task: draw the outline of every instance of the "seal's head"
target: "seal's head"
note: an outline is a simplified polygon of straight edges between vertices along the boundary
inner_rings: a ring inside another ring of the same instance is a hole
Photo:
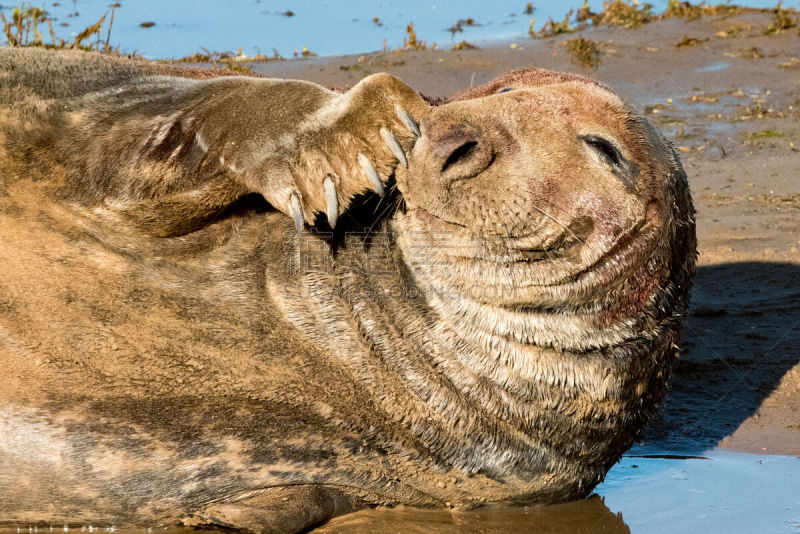
[[[686,179],[671,145],[644,119],[635,115],[618,97],[600,83],[573,75],[540,70],[523,70],[510,73],[486,85],[468,91],[432,111],[421,124],[422,135],[410,155],[408,172],[399,174],[398,185],[409,209],[397,220],[405,236],[427,237],[427,246],[405,256],[434,287],[475,302],[510,309],[555,309],[583,310],[605,308],[603,327],[618,322],[622,316],[638,317],[660,288],[681,271],[693,271],[695,253],[693,212]],[[573,343],[592,345],[585,332]],[[422,267],[447,264],[447,269]]]
[[[515,71],[435,107],[421,122],[421,135],[409,156],[407,170],[398,170],[397,183],[407,206],[392,219],[402,257],[415,284],[423,290],[440,338],[446,338],[466,368],[520,397],[507,396],[506,419],[535,443],[533,456],[561,481],[548,487],[554,499],[576,497],[590,490],[628,447],[663,398],[687,303],[696,257],[694,214],[686,178],[671,143],[602,84],[579,76],[540,70]]]

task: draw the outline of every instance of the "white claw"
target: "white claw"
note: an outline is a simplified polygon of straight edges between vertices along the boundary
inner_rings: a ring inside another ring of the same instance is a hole
[[[301,233],[303,229],[303,215],[301,205],[298,197],[296,194],[292,194],[290,198],[292,213],[296,229],[298,233]]]
[[[333,230],[335,228],[338,216],[338,200],[334,183],[330,177],[325,177],[323,184],[325,192],[327,204],[327,218],[330,226]]]
[[[395,110],[397,114],[401,120],[410,131],[417,137],[421,136],[421,132],[418,124],[409,113],[398,104],[395,105]]]
[[[380,133],[383,139],[392,152],[404,167],[408,167],[406,156],[401,146],[393,133],[385,128],[381,128]]]
[[[382,198],[384,195],[384,188],[379,176],[374,166],[367,157],[360,153],[359,153],[357,158],[360,165],[365,173],[373,184],[375,190]]]

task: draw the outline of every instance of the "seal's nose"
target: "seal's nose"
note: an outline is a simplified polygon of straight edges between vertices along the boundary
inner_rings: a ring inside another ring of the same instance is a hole
[[[472,122],[463,120],[452,120],[448,117],[436,116],[428,116],[421,125],[422,136],[414,147],[414,158],[442,180],[447,183],[474,177],[487,168],[493,160],[493,152],[489,143],[480,126]]]

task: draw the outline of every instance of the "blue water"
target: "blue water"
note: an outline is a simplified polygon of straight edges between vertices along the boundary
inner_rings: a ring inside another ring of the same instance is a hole
[[[479,44],[498,39],[526,39],[531,19],[535,18],[535,28],[540,28],[549,18],[562,19],[571,7],[581,7],[582,0],[572,2],[546,1],[533,2],[533,15],[524,14],[527,1],[523,0],[462,1],[400,0],[377,1],[363,0],[339,1],[283,0],[122,0],[116,10],[111,38],[112,45],[119,44],[124,52],[136,51],[148,58],[172,58],[186,56],[205,48],[211,51],[236,52],[240,48],[248,57],[260,53],[271,56],[273,48],[282,56],[290,57],[304,46],[322,56],[365,53],[382,49],[385,39],[387,48],[396,48],[402,45],[408,23],[413,20],[418,38],[448,49],[456,42],[466,40]],[[55,29],[59,37],[69,39],[101,17],[113,0],[66,0],[41,2],[34,0],[33,5],[45,7],[56,20]],[[463,32],[452,35],[448,29],[467,17],[474,19],[474,26],[463,26]],[[772,7],[776,0],[748,0],[740,3],[756,7]],[[601,9],[603,0],[593,0],[588,3],[596,11]],[[664,10],[666,0],[655,0],[655,11]],[[798,7],[799,1],[785,1],[784,7]],[[155,22],[151,28],[140,27],[141,22]],[[12,7],[4,3],[0,8],[7,14]],[[290,17],[279,14],[290,10],[295,14]],[[378,17],[380,25],[374,24],[373,17]]]
[[[731,534],[779,533],[796,534],[800,531],[800,458],[739,453],[718,449],[704,453],[705,459],[636,458],[653,452],[634,447],[608,474],[605,481],[595,489],[612,513],[621,513],[624,522],[633,534],[712,533],[723,532]]]

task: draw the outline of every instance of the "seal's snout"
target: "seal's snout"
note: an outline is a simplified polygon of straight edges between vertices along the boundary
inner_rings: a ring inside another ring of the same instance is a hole
[[[421,125],[422,136],[415,146],[413,157],[416,163],[429,171],[429,176],[436,176],[445,183],[472,178],[488,168],[493,161],[494,155],[491,145],[481,127],[472,122],[439,115],[427,118]]]

